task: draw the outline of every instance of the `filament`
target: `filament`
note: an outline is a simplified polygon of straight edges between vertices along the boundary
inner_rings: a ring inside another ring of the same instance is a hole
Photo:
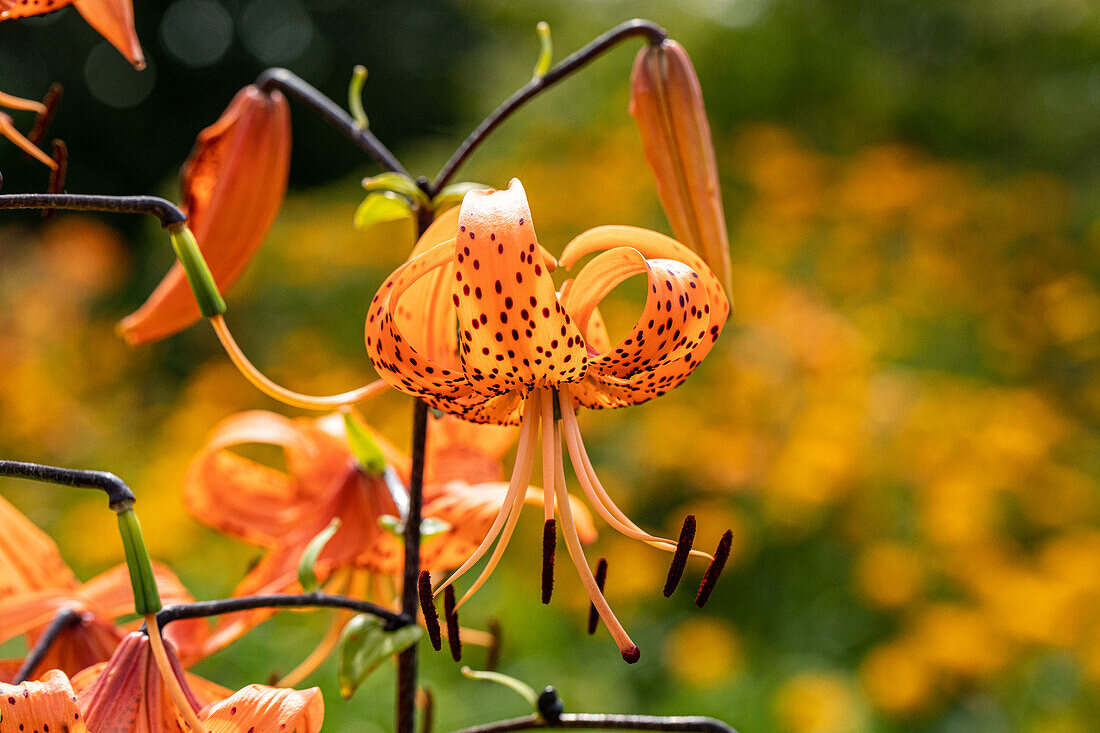
[[[537,400],[528,399],[523,415],[515,465],[509,486],[502,506],[484,539],[474,553],[438,587],[434,590],[434,594],[438,594],[460,577],[482,557],[499,534],[502,526],[510,516],[512,508],[518,497],[520,502],[525,498],[533,460],[535,432],[538,426]]]
[[[555,479],[554,470],[554,431],[549,428],[555,424],[553,413],[553,404],[554,394],[549,390],[541,390],[542,449],[544,506],[544,523],[552,520],[554,516],[554,497],[553,484]]]
[[[0,113],[0,133],[26,153],[32,156],[45,165],[52,169],[57,169],[57,163],[49,156],[28,139],[15,127],[11,117],[4,113]]]
[[[564,387],[561,401],[566,441],[576,474],[586,495],[600,516],[619,532],[627,536],[644,542],[658,549],[675,552],[678,543],[668,539],[657,537],[643,531],[620,510],[601,485],[584,448],[576,418],[568,392]],[[689,554],[713,560],[712,556],[706,552],[692,549]]]
[[[16,110],[33,111],[39,114],[44,114],[46,111],[46,107],[43,103],[33,100],[26,99],[2,92],[0,92],[0,106]]]
[[[261,373],[247,358],[234,339],[221,315],[215,315],[209,320],[222,345],[234,365],[249,382],[263,393],[289,406],[313,410],[327,410],[360,402],[385,390],[389,386],[385,381],[380,379],[351,391],[329,396],[312,396],[299,393],[280,386]]]
[[[562,520],[562,531],[569,555],[592,602],[602,620],[609,630],[626,661],[632,663],[637,661],[639,653],[638,649],[617,619],[599,588],[586,561],[573,519],[569,500],[564,484],[554,486],[558,501],[558,512]]]
[[[147,632],[154,659],[171,697],[180,713],[194,733],[204,733],[203,727],[169,660],[159,627],[156,614],[147,614],[145,618]]]

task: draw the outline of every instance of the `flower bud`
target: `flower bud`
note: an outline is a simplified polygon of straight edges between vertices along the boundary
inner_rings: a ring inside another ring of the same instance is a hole
[[[633,68],[630,110],[639,128],[645,154],[656,178],[658,194],[676,238],[702,256],[719,277],[728,294],[731,278],[728,238],[720,194],[715,155],[699,82],[689,57],[676,41],[667,40],[658,45],[649,45],[639,52]]]
[[[290,156],[290,124],[288,104],[279,92],[266,93],[250,85],[237,94],[221,117],[198,135],[196,145],[182,170],[183,205],[191,229],[220,292],[224,294],[242,273],[273,224],[286,190]],[[190,290],[183,265],[177,263],[142,307],[119,323],[119,331],[132,344],[151,342],[171,335],[195,323],[202,314]]]

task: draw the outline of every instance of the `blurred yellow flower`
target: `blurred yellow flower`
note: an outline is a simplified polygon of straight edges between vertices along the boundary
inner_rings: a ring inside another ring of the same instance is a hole
[[[808,672],[793,676],[782,684],[775,695],[773,706],[780,728],[789,733],[843,733],[859,729],[861,721],[859,703],[855,693],[847,679],[834,672]]]
[[[669,673],[688,684],[703,688],[719,686],[734,679],[742,673],[745,665],[745,655],[741,638],[732,624],[725,620],[704,616],[695,616],[681,623],[668,635],[664,647],[665,664]]]

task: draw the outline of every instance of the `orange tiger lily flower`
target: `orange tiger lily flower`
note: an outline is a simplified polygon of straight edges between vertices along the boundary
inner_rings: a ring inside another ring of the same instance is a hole
[[[82,584],[77,579],[61,557],[53,541],[0,496],[0,644],[24,634],[32,646],[61,609],[69,607],[80,614],[79,620],[62,631],[37,669],[59,668],[70,675],[108,658],[126,631],[115,626],[114,619],[132,614],[134,610],[133,596],[126,565],[120,565]],[[206,633],[206,624],[187,621],[171,631],[171,638],[186,651],[185,658],[192,663]],[[157,585],[167,603],[185,603],[194,600],[171,570],[154,562]],[[0,679],[11,679],[20,664],[19,660],[5,660],[0,672]]]
[[[108,661],[91,666],[72,677],[72,686],[85,723],[94,733],[107,730],[119,733],[178,733],[185,728],[181,721],[181,714],[173,700],[154,658],[151,642],[143,632],[134,631],[124,638]],[[166,644],[169,664],[194,714],[204,706],[229,696],[228,690],[194,675],[184,673],[172,645]]]
[[[585,255],[601,251],[558,296],[550,274],[556,262],[538,243],[523,186],[514,179],[505,191],[472,191],[465,196],[457,220],[440,220],[427,231],[416,254],[390,276],[372,301],[364,333],[368,353],[379,374],[397,389],[422,398],[440,410],[477,423],[522,425],[517,458],[502,508],[476,551],[435,592],[441,591],[477,562],[500,537],[486,568],[458,605],[486,581],[508,543],[527,493],[540,423],[543,427],[544,507],[549,547],[556,512],[568,550],[593,603],[628,662],[636,661],[640,653],[613,615],[585,560],[573,511],[566,494],[561,442],[563,433],[580,482],[595,510],[622,534],[673,551],[678,543],[645,533],[619,510],[598,482],[580,437],[574,407],[606,408],[642,403],[671,389],[686,379],[718,338],[730,307],[718,279],[697,254],[669,237],[633,227],[598,227],[579,236],[566,247],[560,263],[568,268]],[[628,338],[612,348],[597,310],[598,303],[618,284],[638,273],[648,276],[647,300],[642,314]]]
[[[289,106],[280,92],[265,93],[253,84],[239,91],[221,117],[198,135],[196,145],[182,170],[183,209],[220,292],[225,293],[243,272],[265,238],[281,206],[288,180],[291,141]],[[198,321],[202,316],[178,261],[143,305],[119,323],[119,331],[130,344],[148,343],[170,336]]]
[[[56,11],[72,4],[86,21],[138,69],[145,68],[145,60],[134,25],[132,0],[0,0],[0,21],[39,15]]]
[[[373,476],[358,465],[348,445],[343,420],[337,415],[317,420],[294,420],[272,413],[256,411],[231,416],[214,428],[201,452],[192,460],[184,479],[184,503],[199,520],[220,531],[266,548],[268,553],[236,588],[233,595],[285,592],[296,587],[298,562],[307,544],[335,518],[341,519],[340,528],[324,547],[314,565],[320,579],[330,578],[338,570],[362,571],[385,576],[400,576],[403,568],[403,541],[379,526],[381,516],[401,516],[409,461],[379,436],[373,436],[397,475]],[[500,458],[513,440],[510,429],[483,426],[473,435],[452,418],[433,422],[429,438],[423,516],[443,519],[451,528],[424,543],[420,562],[427,569],[453,568],[461,564],[486,534],[505,496]],[[209,653],[224,646],[273,613],[268,609],[224,615],[204,648]],[[251,442],[282,447],[289,473],[280,472],[234,453],[228,449]],[[590,542],[596,537],[589,516],[579,507],[583,538]],[[530,501],[541,501],[541,493],[531,492]]]
[[[666,40],[658,45],[648,45],[639,52],[633,67],[630,111],[639,127],[645,155],[655,175],[659,197],[676,237],[702,256],[717,273],[729,293],[731,270],[727,229],[721,199],[715,155],[699,82],[690,59],[685,50],[675,41]]]
[[[38,681],[30,681],[17,685],[0,683],[0,733],[25,733],[29,731],[48,731],[52,725],[53,731],[73,733],[87,733],[87,728],[77,704],[77,699],[67,676],[59,670],[50,670]]]

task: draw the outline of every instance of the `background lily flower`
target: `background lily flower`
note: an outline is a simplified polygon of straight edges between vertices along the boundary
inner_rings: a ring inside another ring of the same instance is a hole
[[[199,134],[195,147],[182,169],[183,209],[220,292],[225,293],[240,276],[263,241],[280,208],[287,186],[291,146],[289,107],[280,92],[265,93],[253,84],[241,90],[216,122]],[[131,345],[163,339],[200,320],[201,314],[178,261],[142,306],[119,323],[119,331]]]
[[[86,21],[138,69],[145,68],[145,60],[134,25],[132,0],[0,0],[0,21],[45,14],[59,10],[72,4]]]
[[[69,680],[64,673],[58,670],[50,670],[38,681],[29,681],[18,685],[0,684],[0,733],[24,733],[28,731],[46,731],[52,726],[54,731],[68,731],[72,733],[87,733],[87,728],[77,705],[75,696]]]
[[[321,729],[324,715],[323,697],[317,687],[304,690],[285,689],[253,684],[238,691],[228,698],[208,707],[201,716],[204,729],[212,733],[314,733]]]
[[[686,379],[719,336],[730,306],[716,276],[696,254],[676,241],[645,230],[626,227],[590,231],[573,241],[562,258],[570,265],[587,253],[606,250],[585,267],[559,300],[550,274],[556,262],[537,242],[524,189],[514,178],[506,191],[472,191],[465,196],[455,230],[442,220],[427,231],[416,255],[395,271],[373,299],[364,332],[368,353],[380,375],[398,390],[421,397],[437,408],[475,423],[522,424],[516,461],[502,507],[480,546],[436,592],[453,582],[481,558],[499,536],[497,545],[485,568],[459,605],[489,577],[511,537],[526,495],[535,454],[539,423],[543,428],[544,501],[548,549],[552,551],[556,510],[569,553],[592,600],[627,661],[636,661],[640,653],[612,613],[585,560],[572,508],[567,498],[561,445],[563,425],[571,458],[584,491],[600,515],[621,533],[671,551],[677,543],[644,533],[618,509],[596,479],[577,429],[574,406],[609,407],[641,403],[670,390]],[[612,349],[597,311],[598,303],[618,284],[637,273],[648,276],[647,303],[630,335]]]
[[[149,638],[141,631],[128,634],[108,661],[93,666],[72,677],[72,685],[86,725],[93,731],[115,731],[119,733],[178,733],[186,728],[153,656]],[[171,644],[166,644],[169,662],[194,712],[198,712],[205,705],[229,696],[229,691],[194,675],[185,674]]]
[[[71,608],[80,614],[79,620],[62,631],[36,670],[55,668],[71,674],[109,658],[126,631],[115,624],[115,619],[134,614],[133,593],[126,566],[119,565],[82,584],[77,579],[61,557],[54,542],[4,499],[0,497],[0,644],[24,634],[32,646],[62,608]],[[172,625],[180,628],[169,630],[170,638],[183,649],[188,664],[194,662],[206,633],[206,623],[189,620]],[[158,590],[167,603],[185,603],[195,600],[170,569],[159,563],[153,563]],[[6,660],[0,668],[0,679],[8,679],[18,669],[20,660]]]
[[[731,272],[728,237],[721,197],[715,155],[699,82],[688,54],[675,40],[668,39],[657,45],[646,45],[639,53],[633,66],[630,111],[638,125],[646,157],[655,175],[659,197],[676,237],[702,256],[710,267],[716,271],[728,294],[730,290]]]

